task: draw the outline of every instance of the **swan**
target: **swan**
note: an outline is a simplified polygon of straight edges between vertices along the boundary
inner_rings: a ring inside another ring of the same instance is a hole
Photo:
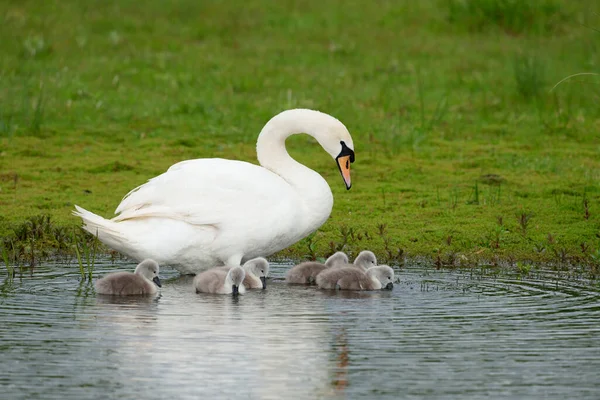
[[[243,268],[239,266],[237,266],[225,271],[222,267],[212,268],[195,276],[193,283],[197,293],[230,294],[236,295],[245,293],[245,286],[242,284],[246,274]]]
[[[393,269],[385,264],[368,268],[366,273],[355,267],[330,268],[317,275],[316,280],[319,289],[359,290],[379,290],[383,288],[390,290],[393,289],[394,273]]]
[[[140,295],[153,294],[157,293],[157,288],[162,286],[158,275],[159,271],[159,265],[153,259],[146,259],[137,265],[134,273],[128,272],[119,272],[111,273],[95,282],[95,287],[97,294],[118,295]]]
[[[260,132],[257,142],[257,156],[260,166],[247,162],[214,158],[187,160],[173,165],[165,172],[129,192],[116,209],[117,216],[109,220],[76,205],[73,214],[82,219],[84,229],[96,236],[106,245],[136,260],[152,258],[161,264],[175,267],[181,274],[194,274],[216,265],[238,266],[249,259],[268,256],[293,244],[318,229],[329,217],[333,204],[333,196],[328,184],[319,174],[291,158],[285,147],[285,139],[294,134],[305,133],[310,135],[335,159],[347,190],[351,188],[350,165],[355,160],[353,140],[344,124],[328,114],[308,109],[293,109],[281,112],[269,120]]]
[[[247,261],[242,267],[245,272],[245,276],[243,283],[246,289],[266,289],[266,279],[269,273],[269,263],[264,257],[258,257]],[[233,267],[225,266],[220,268],[222,268],[226,271],[230,270]]]
[[[328,258],[324,264],[322,263],[311,261],[301,263],[291,268],[286,274],[286,282],[290,284],[313,284],[317,275],[327,268],[339,265],[344,265],[348,264],[349,260],[346,254],[340,251],[338,251]]]

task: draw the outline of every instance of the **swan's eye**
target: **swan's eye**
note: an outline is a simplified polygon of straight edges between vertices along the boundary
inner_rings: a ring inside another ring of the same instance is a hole
[[[264,270],[261,270],[261,273],[264,273]]]
[[[389,279],[391,280],[391,277],[389,275],[388,278]]]

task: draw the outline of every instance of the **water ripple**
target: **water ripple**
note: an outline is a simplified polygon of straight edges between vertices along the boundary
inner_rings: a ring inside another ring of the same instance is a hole
[[[260,399],[374,398],[472,399],[493,397],[514,398],[600,398],[596,377],[600,361],[600,292],[597,284],[574,274],[539,271],[525,276],[471,271],[440,271],[424,268],[406,268],[399,273],[400,279],[394,290],[368,293],[319,291],[312,287],[288,286],[282,281],[288,266],[275,264],[266,291],[253,291],[236,299],[229,296],[197,295],[191,287],[192,277],[181,277],[165,267],[161,295],[153,298],[118,298],[94,294],[93,285],[80,281],[78,267],[57,264],[40,267],[0,286],[0,349],[3,362],[0,366],[0,389],[6,399],[80,399],[105,397],[158,399],[171,398],[185,399],[239,397]],[[131,264],[114,265],[104,260],[96,265],[95,278],[111,271],[134,268]]]

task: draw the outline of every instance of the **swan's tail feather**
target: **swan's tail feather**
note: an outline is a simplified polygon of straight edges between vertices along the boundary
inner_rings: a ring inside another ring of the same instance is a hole
[[[119,230],[116,222],[111,221],[80,207],[75,205],[76,210],[72,211],[72,215],[82,218],[83,222],[83,228],[106,244],[114,248],[122,247],[119,244],[127,241],[127,239]]]

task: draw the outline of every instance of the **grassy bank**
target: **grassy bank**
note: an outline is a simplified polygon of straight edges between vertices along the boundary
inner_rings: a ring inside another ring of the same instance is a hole
[[[206,157],[234,158],[255,162],[255,139],[269,117],[286,108],[301,107],[320,109],[341,119],[353,135],[356,151],[352,190],[346,192],[334,162],[314,141],[302,135],[287,141],[292,155],[327,178],[336,197],[332,217],[316,234],[279,254],[294,257],[322,256],[338,248],[354,251],[369,247],[388,260],[425,256],[440,264],[543,261],[597,265],[600,261],[600,75],[575,76],[552,89],[563,78],[582,72],[600,73],[600,7],[596,1],[522,1],[478,0],[277,2],[253,0],[244,3],[213,1],[48,1],[10,1],[0,3],[0,198],[0,236],[15,255],[14,242],[22,243],[22,254],[56,248],[58,242],[72,250],[72,230],[80,222],[69,214],[75,203],[108,217],[126,192],[183,159]],[[29,218],[41,214],[51,215],[51,227],[36,237]]]

